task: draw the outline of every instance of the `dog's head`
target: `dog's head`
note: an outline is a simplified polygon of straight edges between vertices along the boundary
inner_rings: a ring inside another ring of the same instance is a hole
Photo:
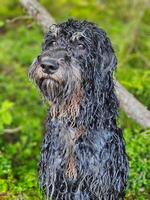
[[[58,103],[62,100],[68,99],[74,92],[78,93],[83,89],[90,96],[91,93],[97,95],[97,89],[105,85],[107,89],[110,79],[112,72],[116,65],[116,58],[110,42],[106,35],[104,31],[100,29],[94,24],[86,21],[68,20],[69,21],[56,25],[52,25],[48,33],[46,34],[44,42],[42,46],[42,51],[40,55],[35,59],[30,69],[29,74],[30,78],[34,80],[40,89],[46,99]],[[102,80],[107,77],[107,80],[105,84],[102,83]]]

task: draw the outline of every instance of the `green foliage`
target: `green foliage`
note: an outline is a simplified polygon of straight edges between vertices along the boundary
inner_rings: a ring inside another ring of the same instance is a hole
[[[0,40],[0,113],[0,199],[30,199],[35,200],[43,198],[38,188],[37,181],[37,165],[40,153],[40,146],[43,136],[43,124],[46,113],[46,106],[42,101],[41,96],[37,90],[28,79],[28,67],[31,63],[33,59],[40,51],[40,47],[43,35],[39,27],[30,19],[22,18],[23,15],[26,15],[17,0],[0,0]],[[150,38],[148,35],[150,30],[149,25],[150,11],[147,5],[148,0],[139,0],[135,1],[125,0],[121,1],[85,0],[81,1],[77,0],[41,0],[40,2],[48,9],[57,21],[63,21],[70,17],[81,19],[85,19],[96,22],[99,26],[105,29],[111,39],[118,58],[118,70],[116,75],[118,80],[144,104],[150,109],[150,68],[149,59]],[[127,117],[123,111],[120,111],[119,125],[124,129],[124,134],[127,146],[127,152],[129,156],[130,164],[130,172],[129,185],[126,199],[131,200],[135,199],[140,200],[148,200],[150,192],[149,186],[150,184],[150,156],[149,152],[150,136],[150,130],[142,130],[140,126]]]
[[[149,142],[150,132],[149,130],[140,132],[138,129],[132,130],[132,134],[130,129],[125,129],[124,131],[127,147],[127,153],[129,158],[130,166],[129,188],[128,194],[131,199],[131,197],[134,199],[144,199],[148,200],[149,196],[150,175],[150,154],[148,153],[149,151]],[[135,192],[130,192],[133,191]]]
[[[12,109],[13,103],[9,101],[4,101],[1,106],[0,109],[0,133],[3,133],[4,126],[6,125],[10,125],[12,121],[12,116],[10,112],[11,107]]]

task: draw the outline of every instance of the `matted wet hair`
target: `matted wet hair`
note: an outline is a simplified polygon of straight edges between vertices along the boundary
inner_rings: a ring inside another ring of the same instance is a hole
[[[128,163],[125,151],[125,147],[121,129],[117,128],[116,119],[118,112],[118,102],[114,90],[113,73],[116,67],[117,61],[115,54],[110,41],[105,32],[93,23],[85,21],[80,21],[71,19],[66,22],[52,26],[46,35],[42,47],[42,51],[38,58],[34,61],[29,73],[31,78],[34,79],[46,99],[52,102],[52,106],[49,112],[46,127],[46,134],[42,145],[41,158],[39,165],[39,182],[45,193],[47,198],[73,200],[94,200],[98,199],[105,200],[123,200],[127,180],[128,170]]]

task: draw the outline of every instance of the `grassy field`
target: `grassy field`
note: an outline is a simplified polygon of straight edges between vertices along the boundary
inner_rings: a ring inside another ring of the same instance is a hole
[[[28,69],[33,59],[40,51],[43,34],[41,30],[23,10],[17,0],[0,0],[0,199],[19,200],[34,200],[42,199],[37,183],[37,165],[40,153],[40,147],[44,130],[43,131],[44,118],[46,114],[47,107],[43,101],[40,94],[28,79]],[[116,75],[117,79],[146,106],[150,109],[150,64],[149,60],[150,54],[150,28],[149,23],[150,15],[150,11],[147,0],[138,0],[134,1],[126,0],[105,1],[101,0],[85,0],[81,1],[77,0],[41,0],[40,3],[46,7],[57,21],[63,21],[70,17],[81,19],[85,19],[95,22],[106,31],[111,39],[118,58],[118,69]],[[129,183],[126,198],[128,200],[150,200],[150,130],[144,130],[132,120],[128,119],[124,112],[120,110],[120,117],[118,121],[124,132],[130,164],[130,172]]]

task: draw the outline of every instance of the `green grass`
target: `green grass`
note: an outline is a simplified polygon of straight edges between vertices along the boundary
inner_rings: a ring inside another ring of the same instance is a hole
[[[37,165],[40,153],[40,146],[44,132],[43,127],[47,108],[42,99],[38,91],[28,79],[28,69],[33,59],[40,51],[43,34],[38,26],[30,19],[23,19],[7,22],[9,20],[19,16],[26,15],[17,0],[12,1],[8,0],[4,1],[0,0],[0,13],[1,17],[0,22],[0,108],[0,199],[36,199],[42,199],[37,183]],[[144,104],[150,109],[150,65],[148,60],[149,56],[150,38],[148,34],[150,30],[149,25],[150,11],[145,4],[146,0],[130,1],[102,1],[86,0],[82,1],[76,0],[62,0],[54,1],[43,0],[39,1],[53,14],[57,21],[62,21],[71,16],[80,19],[85,19],[96,22],[100,26],[105,29],[111,39],[118,58],[118,70],[116,75],[118,80]],[[126,199],[131,200],[148,200],[150,195],[150,154],[149,149],[150,139],[150,130],[144,130],[121,111],[119,121],[120,126],[124,129],[124,136],[126,140],[127,150],[130,162],[130,172],[129,185]],[[12,129],[19,128],[18,132],[8,133],[8,129]]]

